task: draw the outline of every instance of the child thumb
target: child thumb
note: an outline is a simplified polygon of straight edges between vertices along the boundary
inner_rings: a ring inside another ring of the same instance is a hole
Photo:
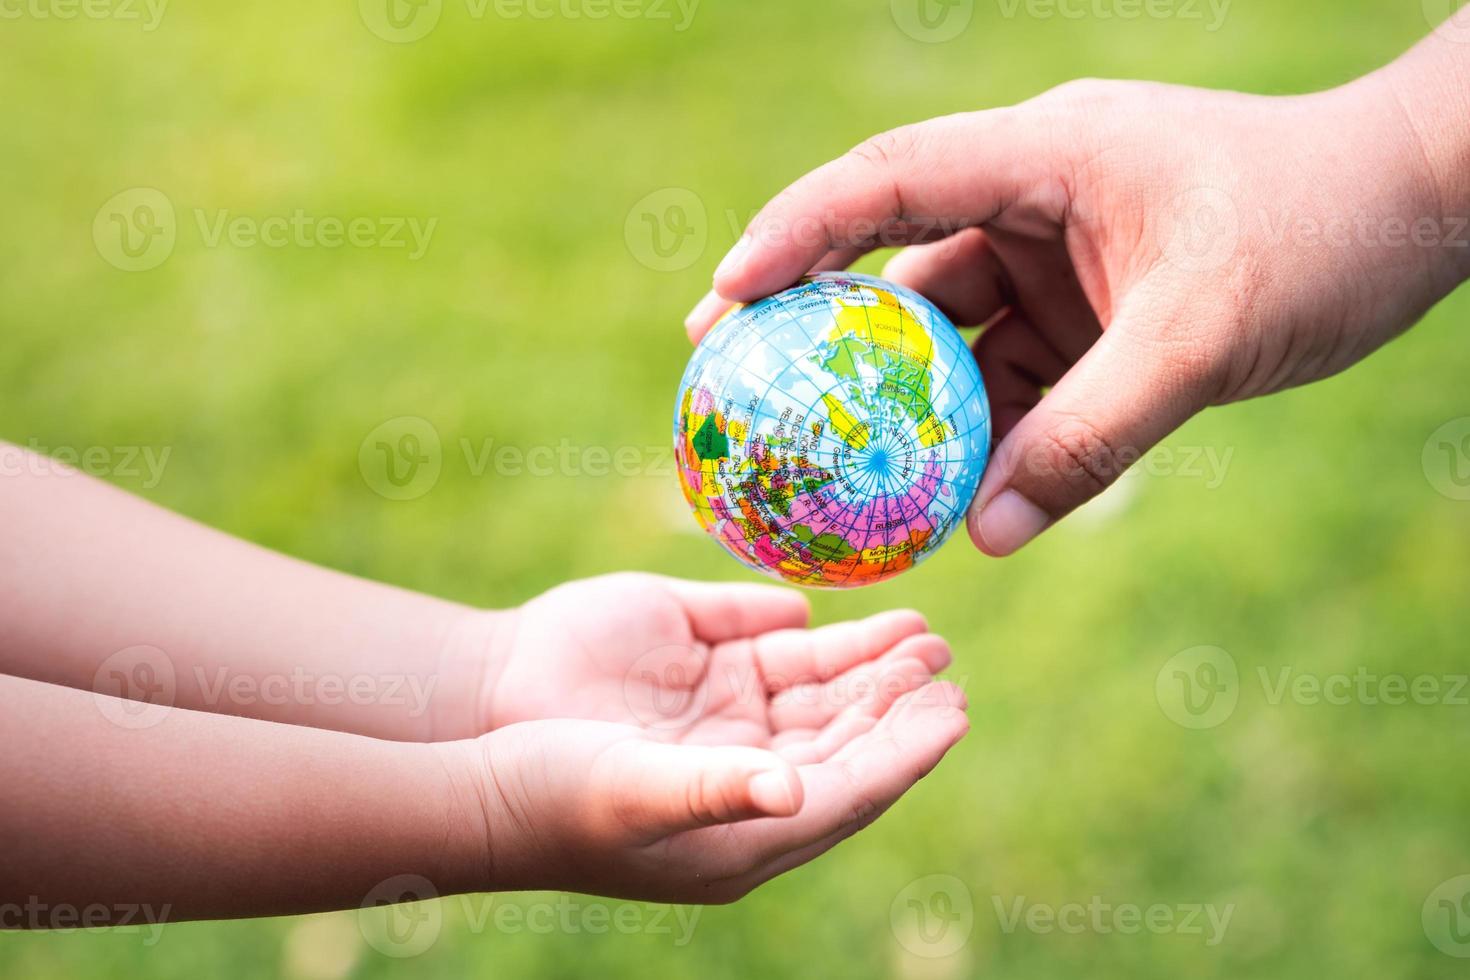
[[[755,748],[656,745],[642,747],[623,787],[624,813],[640,832],[654,839],[685,830],[761,817],[793,816],[803,804],[803,789],[797,769],[773,753]]]

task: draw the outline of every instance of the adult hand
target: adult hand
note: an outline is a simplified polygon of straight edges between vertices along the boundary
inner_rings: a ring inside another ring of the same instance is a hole
[[[1334,91],[1309,96],[1270,98],[1132,82],[1076,81],[1016,107],[944,117],[881,134],[797,181],[764,208],[716,272],[715,289],[686,322],[696,342],[732,301],[749,302],[785,287],[810,270],[840,268],[878,246],[905,245],[883,274],[928,296],[960,325],[986,325],[974,347],[991,397],[998,446],[969,514],[971,537],[989,555],[1008,555],[1110,484],[1134,460],[1203,408],[1318,380],[1351,365],[1405,329],[1470,273],[1465,80],[1470,74],[1470,47],[1435,38],[1396,66]]]

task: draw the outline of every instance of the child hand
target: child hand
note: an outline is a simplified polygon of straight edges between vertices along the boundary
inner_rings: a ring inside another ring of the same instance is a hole
[[[873,821],[938,762],[968,729],[962,693],[951,685],[936,682],[904,696],[868,732],[795,766],[772,752],[743,745],[678,745],[632,726],[593,721],[544,721],[515,724],[461,745],[483,812],[489,875],[496,889],[560,889],[660,902],[719,903],[733,901],[775,875],[809,861]]]
[[[797,592],[773,586],[708,584],[630,572],[570,583],[547,592],[496,624],[497,641],[483,670],[476,730],[488,731],[518,722],[556,718],[600,720],[639,727],[659,741],[770,748],[799,764],[869,729],[897,698],[926,684],[952,661],[947,642],[928,632],[917,612],[886,612],[864,620],[808,630],[809,605]]]

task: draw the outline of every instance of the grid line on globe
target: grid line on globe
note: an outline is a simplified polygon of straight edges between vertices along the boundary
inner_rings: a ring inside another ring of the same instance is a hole
[[[804,279],[791,289],[726,314],[697,348],[682,381],[676,406],[674,436],[681,487],[700,525],[732,555],[752,569],[796,584],[821,588],[854,588],[887,580],[926,559],[962,522],[988,460],[991,418],[981,376],[965,341],[940,311],[914,291],[867,275],[824,272]]]

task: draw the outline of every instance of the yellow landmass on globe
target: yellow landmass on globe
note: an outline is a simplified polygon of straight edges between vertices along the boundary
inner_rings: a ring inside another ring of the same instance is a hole
[[[867,423],[855,420],[842,404],[840,400],[830,393],[825,393],[822,397],[833,430],[850,446],[856,450],[863,450],[868,443],[869,429]]]
[[[947,435],[944,424],[934,412],[930,410],[918,427],[918,435],[922,445],[928,448],[936,446],[946,441]]]
[[[923,326],[903,316],[896,297],[874,290],[886,303],[871,306],[837,301],[838,310],[826,340],[839,341],[845,336],[866,337],[876,346],[889,350],[899,357],[916,362],[926,367],[932,363],[933,353],[932,339]]]
[[[865,564],[882,564],[893,560],[911,550],[909,542],[904,543],[863,549],[860,554],[860,561]]]

